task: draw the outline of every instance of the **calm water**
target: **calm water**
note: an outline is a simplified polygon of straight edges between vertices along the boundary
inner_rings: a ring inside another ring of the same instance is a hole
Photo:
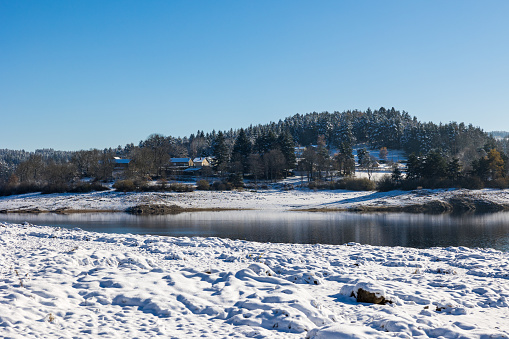
[[[47,214],[8,214],[0,215],[0,221],[19,223],[26,221],[35,224],[71,228],[78,227],[89,231],[115,233],[151,234],[174,236],[183,236],[218,237],[268,242],[341,244],[348,242],[387,246],[401,246],[421,248],[443,246],[489,247],[509,252],[509,212],[488,214],[446,215],[438,215],[391,213],[361,214],[344,212],[333,213],[244,211],[223,211],[221,212],[198,212],[161,216],[134,216],[122,213],[94,213],[65,215]]]

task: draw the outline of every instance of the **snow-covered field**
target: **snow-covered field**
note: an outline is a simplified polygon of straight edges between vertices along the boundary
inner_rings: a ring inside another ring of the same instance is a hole
[[[452,248],[417,249],[350,244],[341,246],[258,243],[215,238],[180,238],[134,235],[106,234],[22,224],[0,223],[0,338],[60,337],[149,338],[159,336],[166,338],[223,337],[286,338],[509,338],[509,253],[486,249]],[[111,191],[82,194],[30,194],[0,198],[0,211],[122,210],[132,206],[149,203],[174,204],[189,208],[231,208],[273,210],[347,208],[362,206],[402,206],[434,200],[445,200],[465,193],[500,203],[509,203],[509,190],[486,190],[467,192],[460,190],[426,190],[381,193],[373,192],[286,190],[275,188],[264,191],[167,193],[120,193]],[[388,301],[385,305],[358,302],[355,297],[362,294],[360,288]]]
[[[105,234],[38,226],[0,223],[0,337],[11,338],[55,337],[68,338],[102,337],[107,338],[148,338],[160,336],[166,338],[224,337],[285,338],[509,338],[509,253],[486,249],[448,248],[419,249],[382,247],[353,244],[338,246],[257,243],[214,238],[182,238]],[[351,292],[358,293],[359,287],[391,302],[384,305],[357,302]]]
[[[121,193],[113,191],[97,192],[82,194],[56,194],[42,195],[37,193],[6,197],[0,197],[0,211],[28,211],[36,209],[40,211],[52,211],[64,209],[77,210],[110,210],[123,211],[129,207],[141,204],[163,204],[170,205],[175,204],[185,208],[227,208],[273,210],[310,209],[346,209],[363,206],[405,206],[415,204],[421,204],[434,200],[446,200],[456,195],[467,194],[474,197],[504,204],[509,204],[509,189],[503,190],[488,189],[475,191],[461,190],[427,190],[405,191],[377,192],[371,191],[357,192],[342,190],[311,191],[307,189],[286,190],[276,188],[267,190],[251,191],[229,191],[225,192],[209,191],[199,191],[184,193]]]

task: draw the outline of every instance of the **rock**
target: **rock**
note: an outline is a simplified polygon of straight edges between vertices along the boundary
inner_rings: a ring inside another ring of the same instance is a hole
[[[356,298],[356,302],[361,302],[368,303],[384,305],[393,303],[393,301],[388,298],[385,290],[386,289],[374,282],[362,281],[353,285],[347,284],[343,285],[341,289],[340,294]]]
[[[462,194],[450,198],[449,202],[452,206],[454,211],[461,212],[477,211],[478,212],[494,212],[506,210],[507,206],[497,203],[482,197],[470,196]]]
[[[136,215],[154,215],[175,214],[181,213],[185,210],[181,207],[176,205],[149,204],[148,204],[146,205],[139,205],[128,208],[125,212]]]
[[[388,303],[393,303],[389,300],[385,299],[385,297],[381,295],[367,291],[361,288],[360,287],[357,291],[356,300],[357,302],[361,302],[384,305]]]
[[[454,211],[459,211],[463,212],[474,211],[476,210],[476,207],[471,198],[464,195],[457,195],[459,196],[450,197],[449,202],[453,207]]]
[[[433,200],[423,204],[419,204],[406,206],[402,208],[404,212],[419,213],[441,213],[450,212],[453,210],[453,206],[445,201],[437,200]]]

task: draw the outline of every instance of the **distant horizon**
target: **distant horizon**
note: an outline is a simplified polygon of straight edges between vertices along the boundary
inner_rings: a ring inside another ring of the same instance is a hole
[[[0,104],[0,148],[33,150],[43,148],[63,150],[100,149],[138,142],[153,133],[183,137],[199,130],[220,130],[267,123],[300,113],[391,107],[407,111],[420,120],[447,123],[451,121],[470,123],[487,131],[509,128],[509,47],[507,43],[509,2],[502,0],[473,1],[463,0],[415,2],[365,0],[350,2],[323,0],[316,3],[294,0],[244,2],[227,0],[166,1],[138,2],[128,1],[44,2],[0,0]]]

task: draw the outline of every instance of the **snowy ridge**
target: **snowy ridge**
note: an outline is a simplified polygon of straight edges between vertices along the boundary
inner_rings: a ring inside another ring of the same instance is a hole
[[[341,246],[258,243],[215,238],[177,238],[152,236],[105,234],[30,225],[4,224],[0,225],[0,332],[2,336],[15,338],[46,337],[101,337],[110,338],[190,337],[321,338],[440,338],[509,338],[509,254],[489,249],[449,248],[416,249],[367,246],[353,243]],[[391,301],[384,305],[357,302],[354,295],[361,288]]]

